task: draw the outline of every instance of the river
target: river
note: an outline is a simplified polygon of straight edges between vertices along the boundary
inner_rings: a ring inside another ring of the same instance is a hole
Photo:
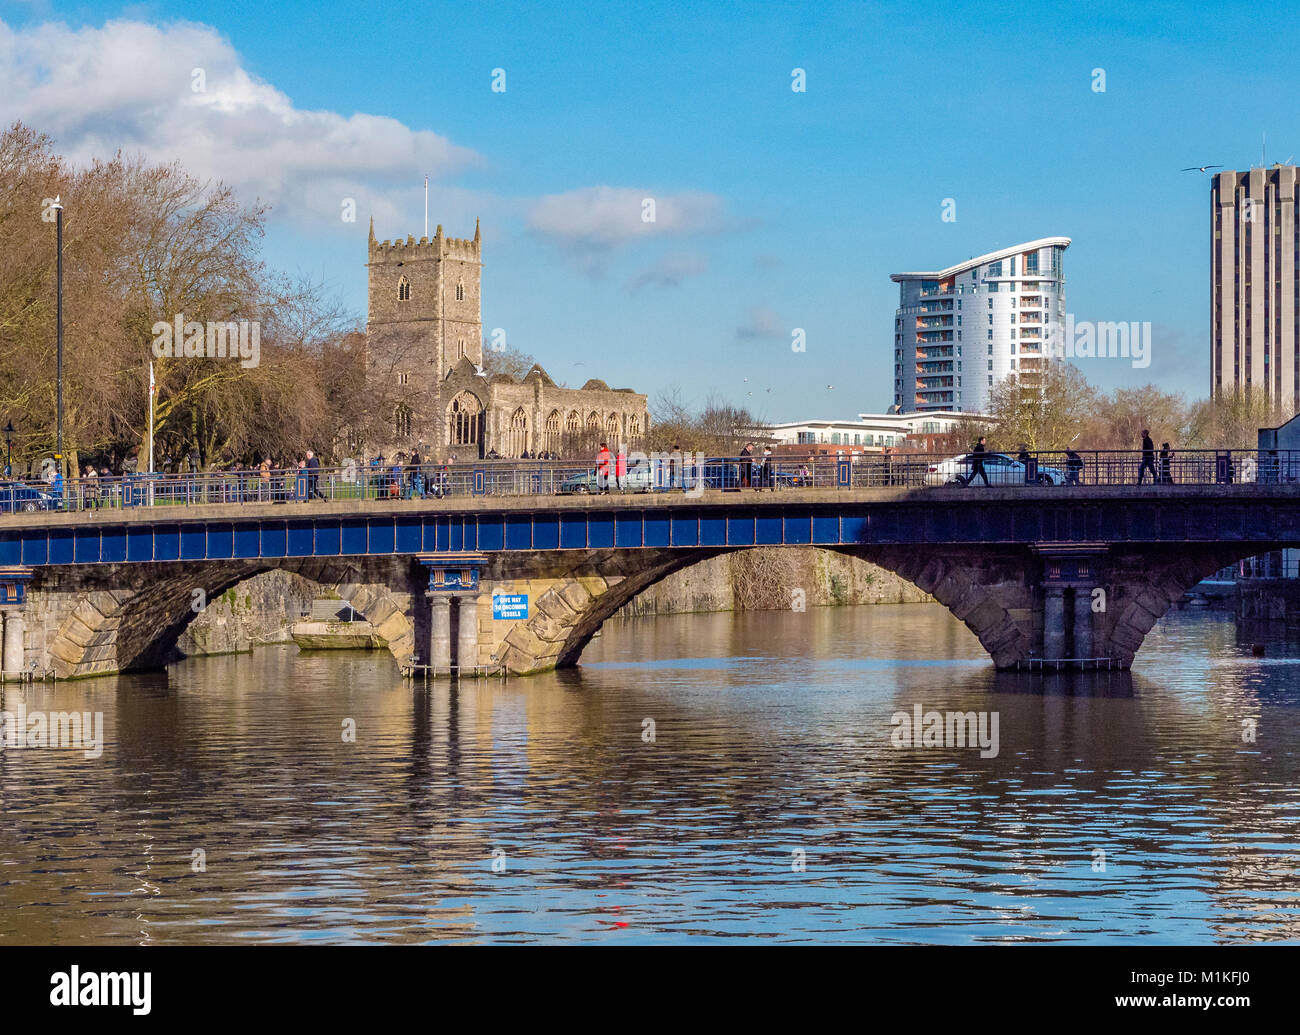
[[[103,712],[105,742],[99,758],[71,748],[0,748],[0,943],[90,944],[527,942],[1216,943],[1300,940],[1297,820],[1300,815],[1300,645],[1262,632],[1258,658],[1227,615],[1194,610],[1168,615],[1149,636],[1132,673],[1036,678],[998,676],[970,633],[937,604],[611,620],[574,671],[453,686],[404,683],[387,653],[299,653],[291,646],[185,661],[159,673],[1,690],[4,710]],[[896,746],[895,714],[914,715],[920,709],[997,714],[997,753],[970,746]]]

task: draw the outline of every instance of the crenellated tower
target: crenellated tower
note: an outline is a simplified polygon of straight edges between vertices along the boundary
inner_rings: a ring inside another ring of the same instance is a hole
[[[368,245],[368,309],[367,334],[371,365],[392,368],[433,388],[463,356],[480,366],[482,362],[481,279],[481,241],[478,220],[472,240],[445,237],[440,223],[433,238],[376,241],[372,217]],[[401,350],[387,357],[374,353],[388,349]]]

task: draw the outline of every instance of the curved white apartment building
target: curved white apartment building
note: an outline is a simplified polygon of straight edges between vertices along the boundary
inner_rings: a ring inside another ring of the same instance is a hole
[[[1013,373],[1025,382],[1034,380],[1047,363],[1042,350],[1046,324],[1065,320],[1063,256],[1071,241],[1066,237],[1049,237],[1005,248],[938,271],[895,273],[890,278],[901,286],[894,331],[894,402],[905,412],[945,411],[987,413],[992,385]]]

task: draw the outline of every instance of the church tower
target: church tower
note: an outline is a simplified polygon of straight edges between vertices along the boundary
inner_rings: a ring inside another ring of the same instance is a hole
[[[441,381],[462,357],[468,357],[476,366],[482,364],[481,285],[481,237],[477,221],[473,239],[446,238],[440,224],[433,238],[376,241],[372,218],[368,246],[368,307],[367,336],[372,349],[399,351],[391,357],[401,368],[394,372],[428,381],[429,388]]]
[[[433,238],[376,241],[372,217],[368,243],[368,308],[366,338],[367,377],[388,396],[395,399],[394,436],[397,440],[437,441],[446,415],[441,412],[440,384],[463,357],[480,367],[482,363],[481,280],[481,237],[477,220],[473,239],[446,238],[440,224]]]

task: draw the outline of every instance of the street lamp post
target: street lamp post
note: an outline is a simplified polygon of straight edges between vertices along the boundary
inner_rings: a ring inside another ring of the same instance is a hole
[[[6,450],[6,463],[4,473],[6,478],[12,477],[12,459],[11,438],[16,429],[14,429],[11,418],[4,429]]]
[[[61,473],[63,465],[63,425],[64,415],[63,392],[63,262],[62,258],[63,208],[60,198],[56,198],[52,206],[56,212],[56,260],[57,264],[56,283],[56,298],[57,406],[56,459]]]

